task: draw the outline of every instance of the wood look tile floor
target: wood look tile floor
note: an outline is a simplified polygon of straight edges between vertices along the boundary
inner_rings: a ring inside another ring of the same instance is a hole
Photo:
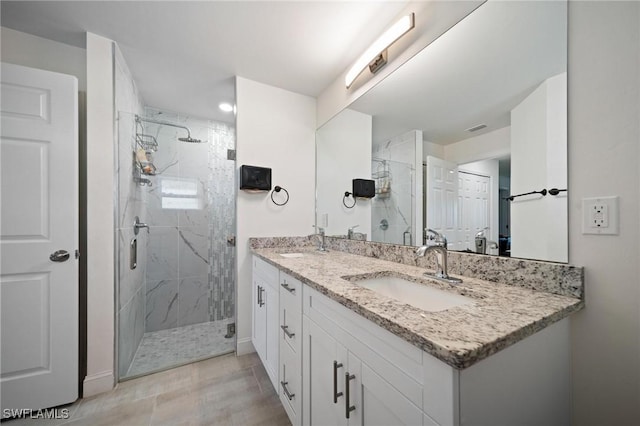
[[[58,408],[68,408],[70,416],[67,420],[13,419],[2,422],[2,426],[34,426],[83,425],[91,426],[116,425],[134,426],[143,425],[226,425],[237,426],[262,425],[287,426],[291,424],[267,375],[257,355],[254,353],[237,357],[233,354],[225,355],[120,383],[114,390],[94,397],[80,400],[69,406]]]

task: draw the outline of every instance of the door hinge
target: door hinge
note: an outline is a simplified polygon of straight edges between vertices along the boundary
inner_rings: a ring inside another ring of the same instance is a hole
[[[227,159],[230,160],[236,160],[236,150],[234,149],[228,149],[227,152]]]
[[[80,253],[78,249],[76,249],[75,252],[75,259],[79,259],[80,257]]]

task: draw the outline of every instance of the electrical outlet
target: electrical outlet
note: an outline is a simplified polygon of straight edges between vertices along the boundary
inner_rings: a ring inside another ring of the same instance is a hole
[[[618,196],[609,196],[607,197],[584,198],[582,201],[583,213],[583,234],[618,235]]]

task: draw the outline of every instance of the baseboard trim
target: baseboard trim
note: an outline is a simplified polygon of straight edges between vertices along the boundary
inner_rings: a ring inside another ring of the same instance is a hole
[[[255,352],[255,349],[251,341],[251,337],[247,337],[249,338],[237,339],[237,347],[236,352],[238,356],[239,356]]]
[[[86,376],[83,382],[83,393],[82,397],[85,398],[100,394],[112,390],[114,387],[115,379],[113,371],[107,371],[100,373]]]

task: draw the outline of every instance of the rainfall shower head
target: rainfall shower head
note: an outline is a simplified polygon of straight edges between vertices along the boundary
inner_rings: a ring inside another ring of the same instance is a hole
[[[153,123],[161,125],[171,126],[173,127],[185,129],[187,132],[187,137],[182,138],[178,138],[179,141],[191,143],[202,143],[203,141],[199,139],[192,138],[190,134],[190,130],[188,127],[170,122],[143,117],[136,115],[136,121],[141,121]]]
[[[199,139],[194,139],[189,135],[186,137],[182,138],[178,138],[179,141],[191,143],[202,143],[203,141]]]

